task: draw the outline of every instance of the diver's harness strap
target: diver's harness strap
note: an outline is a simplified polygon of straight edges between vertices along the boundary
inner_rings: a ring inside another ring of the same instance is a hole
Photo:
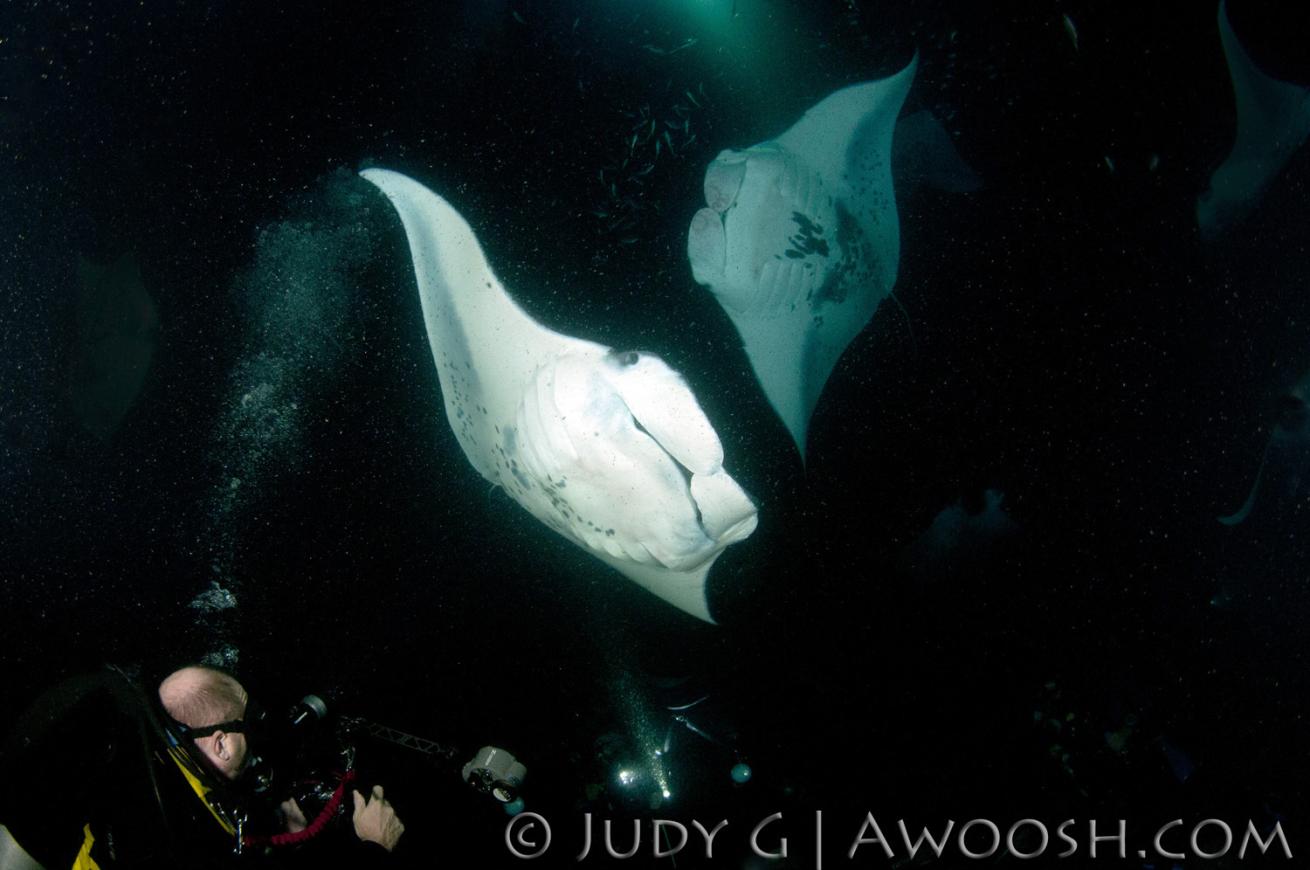
[[[348,769],[343,775],[340,782],[331,797],[317,816],[305,829],[292,833],[286,833],[268,836],[241,835],[241,848],[260,847],[264,846],[281,847],[298,845],[318,836],[336,815],[343,801],[346,790],[356,777],[355,769]]]

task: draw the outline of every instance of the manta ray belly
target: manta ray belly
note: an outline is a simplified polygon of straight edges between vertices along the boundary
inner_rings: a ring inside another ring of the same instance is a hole
[[[839,220],[834,201],[817,174],[798,157],[768,143],[742,152],[724,152],[707,170],[707,203],[730,203],[722,210],[723,256],[718,278],[708,276],[713,292],[732,311],[766,317],[787,315],[810,302],[825,284],[843,257],[835,235]],[[689,256],[695,257],[694,246],[711,253],[715,245],[704,221],[710,219],[704,210],[696,216],[689,237]],[[740,184],[729,202],[725,183],[739,175]],[[728,172],[744,165],[744,173]]]
[[[650,435],[638,428],[629,409],[606,376],[604,357],[568,353],[538,370],[524,392],[513,430],[501,440],[513,478],[505,483],[512,496],[547,525],[595,553],[637,563],[657,563],[673,570],[690,570],[712,558],[722,549],[702,528],[686,477],[679,465]]]

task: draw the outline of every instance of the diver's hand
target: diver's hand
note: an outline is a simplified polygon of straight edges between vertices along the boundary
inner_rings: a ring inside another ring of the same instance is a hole
[[[297,833],[306,829],[308,825],[308,821],[296,802],[293,798],[282,802],[280,806],[284,821],[286,833]]]
[[[377,843],[389,851],[393,850],[404,831],[404,826],[390,803],[384,798],[382,785],[374,785],[368,803],[358,790],[353,790],[354,806],[353,823],[356,834],[360,839]]]

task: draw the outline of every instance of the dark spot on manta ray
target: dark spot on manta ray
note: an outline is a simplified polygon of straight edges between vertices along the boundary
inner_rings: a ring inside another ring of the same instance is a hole
[[[790,238],[791,244],[795,246],[794,250],[787,250],[786,255],[793,258],[802,258],[807,255],[814,254],[825,257],[829,256],[829,247],[822,228],[800,212],[793,211],[792,216],[793,220],[797,225],[799,232]]]
[[[842,260],[834,267],[821,286],[813,295],[813,306],[817,309],[832,303],[840,304],[845,301],[853,283],[849,279],[863,273],[863,261],[869,256],[868,241],[855,218],[842,204],[838,202],[836,211],[838,216],[837,239],[839,247],[844,253]]]
[[[801,234],[809,236],[822,236],[823,232],[822,228],[803,214],[793,210],[792,217],[793,221],[797,224]]]

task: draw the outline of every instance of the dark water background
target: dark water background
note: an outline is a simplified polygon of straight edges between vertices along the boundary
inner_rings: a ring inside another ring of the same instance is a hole
[[[1236,115],[1211,3],[1128,12],[1098,3],[764,2],[678,4],[569,1],[332,7],[274,3],[4,3],[0,8],[0,400],[4,438],[0,501],[0,720],[6,721],[47,682],[108,660],[160,671],[229,643],[268,707],[327,686],[350,711],[464,748],[497,741],[529,763],[528,805],[573,821],[589,783],[607,782],[618,816],[645,801],[619,796],[606,746],[629,758],[673,729],[668,819],[828,814],[846,842],[866,809],[894,818],[1075,818],[1284,820],[1290,837],[1305,834],[1307,567],[1305,498],[1230,530],[1215,522],[1245,499],[1282,394],[1310,367],[1308,153],[1296,155],[1247,221],[1217,242],[1199,239],[1193,204],[1231,145]],[[473,472],[445,424],[400,225],[386,201],[352,174],[366,164],[408,172],[451,200],[475,229],[499,277],[535,318],[564,333],[656,351],[686,376],[724,442],[728,469],[760,503],[759,531],[724,554],[710,578],[717,629],[679,614],[554,535]],[[814,414],[806,468],[759,391],[728,318],[688,274],[684,237],[714,155],[773,137],[832,89],[897,71],[917,48],[921,65],[906,107],[937,112],[986,187],[966,197],[924,191],[901,203],[902,258],[896,291],[910,319],[885,306],[842,357]],[[107,444],[80,431],[65,398],[79,255],[103,263],[132,251],[159,312],[159,338],[144,391]],[[905,552],[944,506],[1000,489],[1019,532],[947,570],[910,571]],[[1265,69],[1307,84],[1306,14],[1273,3],[1232,1],[1233,26]],[[625,151],[636,112],[672,117],[686,108],[698,140],[615,193],[596,174]],[[500,811],[457,790],[440,812],[406,820],[441,845],[501,860]],[[713,746],[670,719],[680,693],[711,696],[698,724],[734,747]],[[205,614],[190,605],[217,578],[238,597],[237,610]],[[726,772],[739,755],[753,764],[755,780],[733,789]],[[618,199],[633,223],[616,231],[595,215]],[[1078,24],[1076,52],[1061,22],[1066,13]],[[222,499],[233,476],[245,487],[236,501]],[[1133,725],[1121,750],[1105,737]]]

